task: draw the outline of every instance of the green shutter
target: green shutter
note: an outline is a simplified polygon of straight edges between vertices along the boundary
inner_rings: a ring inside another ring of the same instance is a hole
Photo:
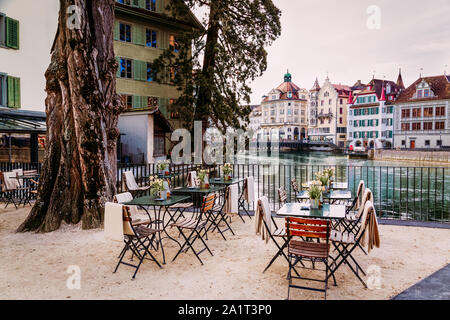
[[[140,96],[133,96],[133,102],[132,107],[135,109],[139,109],[141,104],[141,100]]]
[[[146,0],[139,0],[139,6],[140,8],[144,8],[145,10],[146,6]]]
[[[13,19],[8,17],[6,17],[6,46],[11,48],[18,49],[19,49],[19,21]]]
[[[121,74],[120,67],[120,58],[118,57],[116,57],[117,65],[118,63],[118,68],[116,73],[116,77],[119,78],[120,78]]]
[[[158,104],[160,112],[167,118],[167,99],[165,98],[160,97],[158,100]]]
[[[146,96],[142,96],[141,99],[141,108],[147,108],[148,106],[148,97]]]
[[[15,108],[19,108],[21,107],[21,103],[20,86],[20,78],[14,78],[14,88],[15,104]]]
[[[141,76],[141,80],[146,81],[147,81],[147,62],[142,62]]]
[[[156,12],[159,12],[160,13],[164,11],[164,0],[156,0]]]
[[[139,7],[139,0],[132,0],[132,6]]]
[[[7,103],[8,107],[13,108],[15,104],[14,87],[14,78],[8,76],[7,79]]]
[[[146,80],[146,75],[147,63],[143,61],[136,60],[135,59],[133,63],[134,65],[134,80]]]
[[[117,40],[117,42],[120,38],[120,23],[117,21],[115,21],[114,24],[114,40]]]
[[[141,45],[145,45],[145,38],[144,40],[145,33],[142,26],[138,25],[133,25],[132,28],[132,41],[134,44]]]

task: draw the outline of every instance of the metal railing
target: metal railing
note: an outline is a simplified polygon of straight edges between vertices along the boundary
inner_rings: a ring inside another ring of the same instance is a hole
[[[340,166],[306,165],[299,164],[291,165],[278,164],[274,165],[252,164],[234,164],[234,177],[239,178],[254,177],[256,197],[268,196],[273,210],[279,209],[278,189],[284,186],[288,195],[288,201],[295,202],[295,195],[291,185],[291,180],[295,178],[300,189],[302,184],[315,179],[315,173],[331,167],[335,169],[335,182],[347,182],[354,198],[360,180],[364,180],[366,186],[373,191],[376,210],[379,216],[386,219],[409,220],[450,223],[450,167],[410,167],[388,166]],[[122,179],[122,173],[126,171],[132,171],[140,185],[147,185],[150,176],[157,174],[158,170],[154,164],[131,165],[119,164],[117,172],[117,186],[118,192],[123,192]],[[171,165],[171,181],[173,187],[186,186],[188,172],[201,169],[201,165]],[[0,163],[0,171],[8,171],[19,168],[26,170],[41,170],[41,164],[17,163]],[[211,166],[207,168],[211,177],[220,175],[221,166]],[[248,209],[254,210],[253,203]]]

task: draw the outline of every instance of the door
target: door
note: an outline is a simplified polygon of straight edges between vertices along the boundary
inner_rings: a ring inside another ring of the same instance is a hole
[[[413,141],[410,141],[410,149],[415,149],[415,140],[411,140]]]

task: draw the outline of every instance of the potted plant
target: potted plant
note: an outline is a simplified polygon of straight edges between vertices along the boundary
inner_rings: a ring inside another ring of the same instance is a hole
[[[232,165],[229,163],[227,163],[223,166],[222,170],[224,178],[224,181],[228,181],[231,180],[233,169]]]
[[[206,170],[201,170],[197,172],[197,177],[199,181],[200,189],[209,189],[209,182],[208,175]]]
[[[331,185],[334,180],[334,176],[335,172],[333,168],[329,168],[324,170],[324,174],[326,174],[327,175],[329,179],[328,178],[329,187],[331,187]]]
[[[316,175],[317,180],[318,180],[325,189],[325,193],[327,193],[329,188],[329,177],[327,173],[321,172],[317,172]]]
[[[150,179],[150,191],[151,195],[159,197],[160,199],[167,200],[167,192],[164,185],[164,180],[157,177],[151,176]]]
[[[324,187],[323,187],[321,182],[319,181],[312,181],[310,185],[308,191],[311,205],[311,209],[316,209],[320,208],[321,204],[322,192]]]
[[[157,165],[157,169],[160,175],[165,176],[169,176],[170,172],[169,168],[170,162],[169,160],[164,160],[166,161],[159,161]]]

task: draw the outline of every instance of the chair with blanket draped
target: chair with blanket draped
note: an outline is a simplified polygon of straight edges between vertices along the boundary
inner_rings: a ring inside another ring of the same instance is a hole
[[[136,197],[140,196],[149,190],[150,188],[151,187],[147,186],[142,187],[137,184],[136,180],[132,171],[127,171],[122,173],[122,183],[123,187],[126,192],[130,192],[134,197]]]
[[[150,251],[150,247],[152,246],[158,231],[141,225],[135,225],[129,207],[113,203],[107,203],[105,207],[105,234],[111,239],[119,241],[121,237],[125,244],[119,257],[119,260],[114,271],[115,274],[121,264],[131,267],[135,269],[132,279],[135,279],[138,271],[144,260],[149,260],[154,261],[159,268],[162,268],[160,264]],[[132,254],[129,262],[125,262],[124,259],[128,251]],[[138,264],[132,264],[134,257],[137,257],[139,261]],[[122,223],[120,227],[120,220],[122,220]]]

